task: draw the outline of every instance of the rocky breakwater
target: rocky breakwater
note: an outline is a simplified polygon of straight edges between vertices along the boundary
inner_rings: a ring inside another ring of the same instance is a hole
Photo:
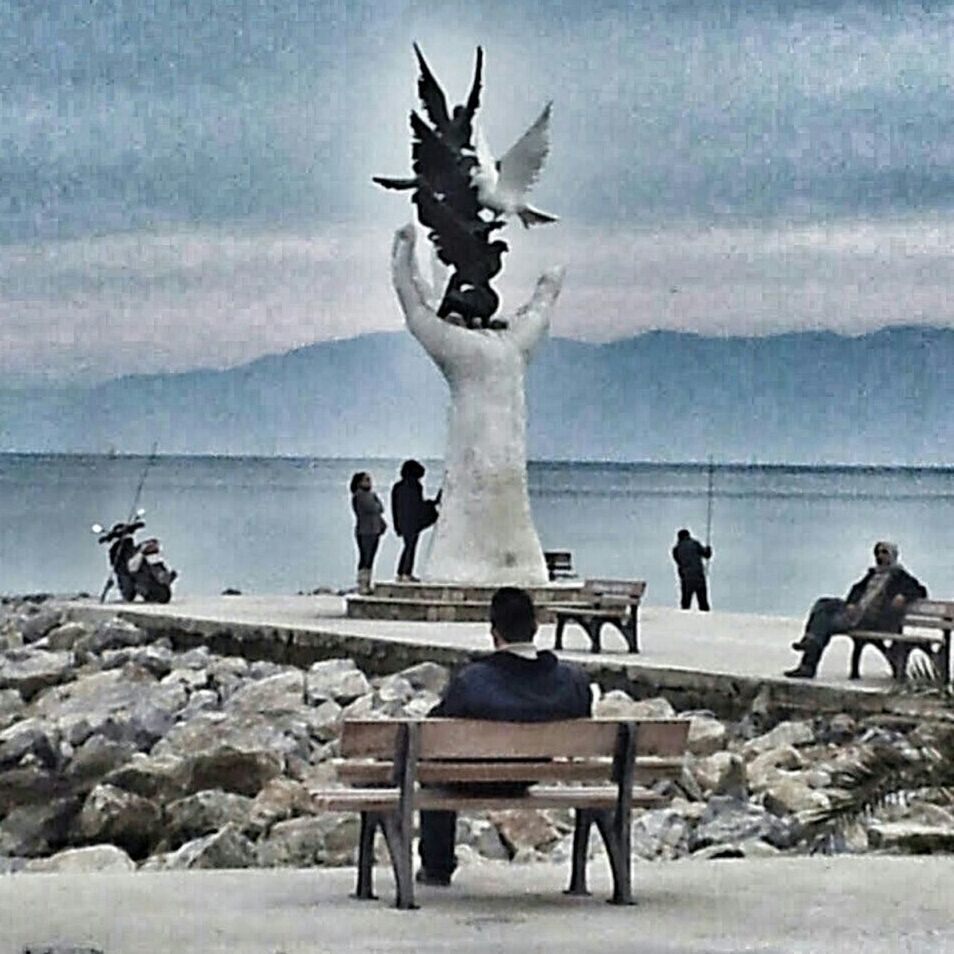
[[[311,814],[309,789],[331,785],[341,721],[348,717],[425,716],[450,677],[446,668],[427,662],[389,676],[369,679],[349,658],[324,661],[305,669],[215,655],[202,648],[177,653],[170,644],[118,619],[93,626],[68,620],[56,601],[5,601],[0,614],[0,872],[335,865],[353,864],[358,820],[354,814]],[[805,824],[811,813],[838,798],[841,772],[875,743],[892,746],[913,761],[932,741],[930,728],[888,729],[843,715],[812,722],[784,722],[767,730],[754,715],[729,724],[697,711],[691,714],[690,756],[682,779],[662,784],[673,797],[668,807],[636,815],[632,846],[639,859],[735,857],[808,850],[819,845],[817,832]],[[459,819],[459,854],[462,862],[557,860],[569,857],[572,824],[568,812],[495,812]],[[825,841],[826,850],[939,850],[954,842],[954,814],[929,792],[855,824]],[[598,715],[664,718],[675,714],[666,699],[635,701],[619,690],[603,695],[595,685]]]

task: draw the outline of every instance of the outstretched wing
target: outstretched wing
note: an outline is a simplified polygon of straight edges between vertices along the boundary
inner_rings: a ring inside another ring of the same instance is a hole
[[[486,192],[493,193],[496,189],[498,177],[497,165],[480,125],[476,123],[474,131],[476,166],[474,178]]]
[[[450,122],[445,95],[435,77],[431,71],[418,45],[414,42],[413,47],[417,57],[420,69],[420,76],[418,82],[418,94],[427,115],[438,131],[443,131]]]
[[[546,104],[541,114],[534,123],[500,160],[497,187],[496,191],[499,196],[507,196],[515,200],[520,200],[536,181],[549,150],[549,124],[552,102]]]
[[[479,106],[479,102],[481,89],[482,75],[483,54],[482,47],[478,46],[477,51],[474,77],[471,90],[466,103],[465,107],[468,119],[472,118]]]

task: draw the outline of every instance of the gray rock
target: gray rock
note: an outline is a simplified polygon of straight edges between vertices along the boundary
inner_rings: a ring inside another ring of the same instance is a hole
[[[128,647],[112,650],[105,650],[101,655],[101,664],[103,669],[117,668],[131,663],[143,669],[158,679],[162,679],[172,671],[172,653],[168,648],[151,645],[146,646]]]
[[[440,702],[440,697],[435,693],[426,690],[419,692],[409,701],[402,707],[402,716],[417,719],[425,718],[434,707]]]
[[[727,729],[721,722],[714,718],[702,715],[691,715],[688,739],[688,751],[695,755],[708,755],[721,750],[725,748],[727,739]]]
[[[715,796],[710,799],[705,812],[689,841],[689,850],[694,852],[713,844],[739,843],[753,838],[765,840],[776,847],[783,848],[792,846],[797,839],[797,826],[776,817],[760,807],[725,796]]]
[[[56,766],[60,760],[58,748],[60,742],[57,735],[54,731],[51,738],[49,727],[38,719],[27,719],[15,723],[0,733],[0,767],[9,767],[16,764],[27,754],[35,755],[40,764],[50,768]]]
[[[693,853],[690,857],[694,860],[710,860],[772,857],[779,854],[781,850],[763,841],[756,839],[750,839],[739,843],[712,844]]]
[[[295,713],[301,710],[305,704],[306,679],[304,673],[298,670],[290,670],[248,683],[233,692],[224,707],[228,710],[239,710],[252,713],[273,714]]]
[[[308,867],[325,864],[325,846],[326,828],[320,817],[301,817],[278,822],[271,829],[267,838],[259,843],[258,848],[260,864],[267,867]],[[357,834],[352,849],[351,854],[353,857]],[[344,863],[351,863],[350,859]]]
[[[820,735],[822,741],[838,744],[843,744],[853,739],[857,733],[857,722],[849,713],[838,713],[824,723]]]
[[[256,838],[267,832],[277,823],[310,811],[312,799],[303,783],[279,776],[268,781],[256,795],[250,806],[245,825],[245,832]],[[330,782],[330,779],[322,780],[312,779],[312,787],[319,787]]]
[[[25,701],[29,701],[44,689],[67,681],[73,678],[73,655],[68,652],[52,652],[41,650],[16,649],[8,650],[4,658],[0,659],[0,689],[16,689]]]
[[[47,635],[53,629],[61,623],[63,614],[61,610],[43,607],[32,614],[20,618],[18,628],[23,638],[24,643],[28,644],[36,642]]]
[[[58,873],[98,873],[105,872],[118,873],[134,871],[137,867],[130,857],[121,849],[112,845],[96,845],[80,848],[66,849],[46,858],[31,860],[25,866],[25,870],[31,872]]]
[[[26,865],[29,863],[28,859],[0,855],[0,875],[7,875],[16,873],[25,869]]]
[[[108,649],[117,649],[122,647],[143,645],[151,640],[150,635],[139,627],[127,621],[116,618],[99,623],[91,633],[76,640],[72,647],[79,656],[87,656],[91,654],[98,654]]]
[[[169,848],[176,848],[185,842],[196,839],[216,831],[231,823],[240,829],[244,828],[253,804],[252,798],[217,790],[205,790],[167,804],[165,808],[165,842]]]
[[[669,808],[646,811],[632,823],[631,836],[632,850],[635,855],[648,860],[660,858],[669,859],[680,857],[688,852],[690,824],[679,812]]]
[[[763,791],[785,771],[801,769],[805,766],[805,761],[796,748],[789,745],[782,745],[763,752],[751,760],[747,767],[748,782],[751,789],[756,792]]]
[[[804,721],[790,721],[780,723],[767,733],[752,739],[745,743],[743,750],[746,757],[751,759],[760,754],[781,746],[795,746],[811,744],[816,738],[811,723]]]
[[[186,706],[177,713],[177,719],[181,722],[186,722],[203,712],[214,711],[220,708],[218,693],[210,689],[200,689],[192,692]]]
[[[705,797],[713,794],[730,796],[741,799],[747,797],[747,783],[745,763],[737,753],[720,751],[706,757],[694,760],[690,768]]]
[[[77,641],[89,635],[91,631],[89,627],[81,622],[67,621],[53,628],[46,635],[49,650],[58,651],[72,650]]]
[[[136,753],[130,760],[104,777],[104,782],[127,791],[164,803],[184,796],[192,790],[192,767],[187,759],[174,754],[163,755]]]
[[[21,718],[24,707],[24,703],[18,691],[14,689],[0,689],[0,729],[5,729]]]
[[[248,839],[233,825],[226,825],[222,830],[187,843],[174,852],[151,859],[142,866],[144,870],[159,868],[180,870],[193,869],[233,869],[254,867],[259,862],[255,845]]]
[[[868,826],[867,832],[870,846],[876,849],[911,854],[928,854],[954,851],[954,829],[950,828],[906,822],[876,823]]]
[[[438,696],[443,693],[449,681],[450,675],[447,667],[428,661],[409,667],[398,674],[409,682],[415,691],[425,690]]]
[[[512,854],[523,849],[543,850],[559,840],[560,834],[543,812],[521,811],[501,811],[489,812],[489,819],[497,829],[504,843]]]
[[[377,689],[377,696],[382,704],[396,703],[403,704],[409,702],[414,697],[414,689],[410,681],[400,675],[394,674],[382,679]]]
[[[351,659],[333,659],[314,663],[307,672],[308,698],[312,700],[325,699],[332,699],[342,704],[346,704],[369,692],[371,688],[366,676],[357,668]]]
[[[36,765],[22,764],[14,768],[0,772],[0,817],[15,807],[40,803],[68,794],[68,789],[59,773]]]
[[[637,701],[632,699],[628,694],[621,690],[613,690],[599,699],[593,708],[593,716],[609,718],[658,719],[669,719],[675,717],[675,711],[673,707],[665,698],[661,697]]]
[[[98,735],[88,737],[75,751],[65,773],[65,777],[80,786],[94,784],[99,781],[132,758],[136,750],[133,744],[127,741],[117,741]]]
[[[831,803],[830,798],[823,793],[811,788],[801,777],[783,776],[773,781],[765,790],[763,804],[766,810],[777,816],[813,812],[829,808]]]
[[[44,803],[18,806],[12,809],[0,823],[0,855],[11,855],[23,857],[33,857],[51,854],[66,844],[70,828],[79,807],[78,800],[71,798],[59,798]]]
[[[80,838],[92,842],[110,842],[123,848],[134,858],[144,857],[161,836],[161,824],[162,816],[160,808],[151,800],[108,784],[101,784],[92,790],[83,805],[78,820],[77,831]]]

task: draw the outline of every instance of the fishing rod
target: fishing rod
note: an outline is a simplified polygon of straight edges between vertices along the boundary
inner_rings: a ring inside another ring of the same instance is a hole
[[[136,516],[142,492],[147,474],[155,460],[157,455],[158,442],[154,441],[140,477],[126,523],[128,527]],[[100,596],[99,602],[104,603],[108,593],[115,581],[115,567],[111,564],[110,571]],[[121,552],[121,548],[117,548],[117,555]]]
[[[714,466],[713,457],[710,453],[708,460],[707,503],[706,532],[705,540],[706,542],[706,547],[710,547],[711,543],[712,516],[713,504]],[[706,565],[708,569],[708,558],[706,558]]]

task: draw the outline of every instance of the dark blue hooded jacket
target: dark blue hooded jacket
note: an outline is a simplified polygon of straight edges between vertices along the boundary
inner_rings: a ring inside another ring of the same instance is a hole
[[[451,680],[440,703],[431,710],[430,716],[483,719],[497,721],[540,722],[589,717],[591,713],[591,694],[587,675],[579,666],[560,662],[552,652],[545,650],[538,652],[537,658],[531,660],[503,650],[466,666]]]

